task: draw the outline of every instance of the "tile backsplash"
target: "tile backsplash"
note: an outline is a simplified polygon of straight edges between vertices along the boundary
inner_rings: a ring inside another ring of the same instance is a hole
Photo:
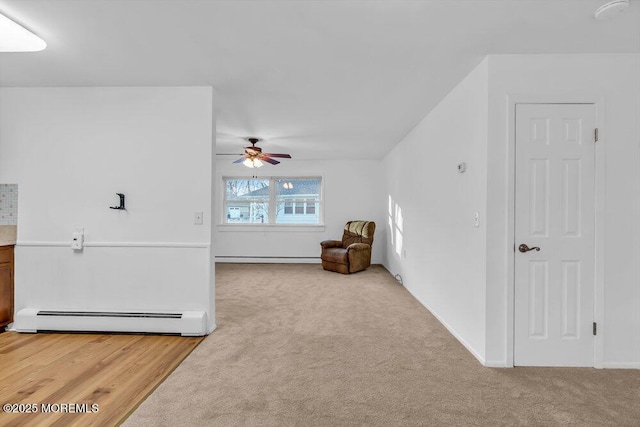
[[[18,207],[18,184],[0,184],[0,225],[17,225]]]

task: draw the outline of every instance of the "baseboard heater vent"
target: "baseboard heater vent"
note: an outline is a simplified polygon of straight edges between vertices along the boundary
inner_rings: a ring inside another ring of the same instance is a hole
[[[176,313],[153,313],[131,312],[97,312],[75,311],[52,311],[42,310],[37,313],[38,316],[60,316],[83,317],[121,317],[144,318],[167,318],[178,319],[182,318],[182,314]]]
[[[35,333],[39,331],[106,332],[159,333],[171,333],[186,336],[201,336],[206,335],[207,327],[207,318],[206,313],[201,311],[169,312],[133,312],[99,311],[44,310],[33,308],[26,308],[20,310],[16,315],[14,326],[18,332]]]

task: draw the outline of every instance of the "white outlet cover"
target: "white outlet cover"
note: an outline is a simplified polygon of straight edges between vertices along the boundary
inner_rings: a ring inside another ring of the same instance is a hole
[[[203,223],[203,212],[195,212],[194,215],[194,224],[197,225],[202,225]]]

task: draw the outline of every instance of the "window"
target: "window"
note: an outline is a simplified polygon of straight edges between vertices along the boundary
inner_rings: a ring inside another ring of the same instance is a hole
[[[240,178],[224,177],[225,192],[224,207],[225,211],[224,224],[309,224],[316,225],[321,224],[321,188],[322,180],[318,177],[283,178],[279,177],[265,178]]]
[[[226,223],[269,223],[269,190],[270,180],[260,179],[227,179],[225,182],[225,197]]]

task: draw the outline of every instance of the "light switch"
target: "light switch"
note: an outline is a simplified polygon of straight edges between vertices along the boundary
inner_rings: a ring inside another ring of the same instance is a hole
[[[203,223],[203,212],[199,211],[201,212],[195,212],[194,215],[194,224],[197,225],[202,225]]]

